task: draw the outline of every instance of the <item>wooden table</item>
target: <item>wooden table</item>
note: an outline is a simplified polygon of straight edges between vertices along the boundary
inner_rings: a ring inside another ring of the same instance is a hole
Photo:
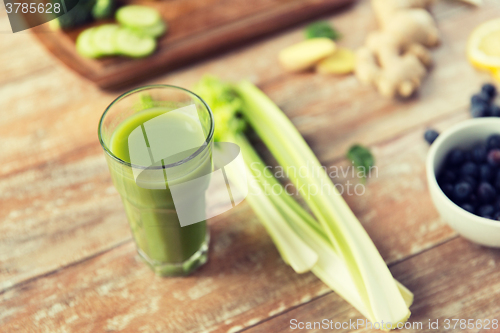
[[[360,314],[311,274],[296,275],[280,258],[273,244],[246,203],[210,221],[212,239],[209,263],[189,278],[158,278],[138,259],[118,193],[113,188],[102,150],[97,139],[97,122],[104,109],[119,92],[102,92],[62,66],[37,44],[30,33],[0,35],[0,332],[242,332],[297,332],[290,328],[290,319],[305,322],[326,319],[342,322],[360,318]],[[256,83],[288,114],[325,166],[348,166],[343,154],[351,144],[358,142],[370,147],[377,159],[378,175],[369,181],[364,196],[344,196],[367,230],[396,278],[415,293],[410,323],[440,320],[440,332],[445,318],[500,319],[500,251],[472,244],[460,237],[441,220],[432,204],[426,185],[424,163],[428,147],[421,136],[428,125],[441,131],[468,117],[468,99],[488,77],[473,70],[464,57],[465,39],[476,24],[500,16],[500,3],[496,0],[486,0],[481,10],[450,1],[442,1],[433,8],[442,36],[442,45],[434,52],[436,64],[416,98],[405,101],[385,100],[369,87],[362,86],[354,76],[332,77],[312,73],[286,74],[278,67],[276,56],[280,49],[302,39],[302,26],[158,78],[152,82],[190,87],[207,71],[232,81],[247,77]],[[356,5],[328,17],[343,34],[342,46],[359,47],[375,24],[368,1],[359,1]],[[344,183],[350,179],[338,178],[335,183]],[[432,330],[411,329],[406,331],[424,332]]]

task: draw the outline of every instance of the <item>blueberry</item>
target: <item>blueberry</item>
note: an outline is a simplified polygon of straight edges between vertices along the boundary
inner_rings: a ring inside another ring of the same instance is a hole
[[[493,201],[494,201],[496,194],[494,187],[490,184],[486,182],[481,182],[478,186],[476,193],[480,201],[484,203],[489,203]]]
[[[471,106],[471,115],[473,118],[477,118],[486,117],[490,116],[491,114],[490,106],[486,104],[476,104]]]
[[[490,96],[482,92],[481,92],[477,94],[474,94],[471,98],[471,106],[473,106],[481,104],[489,105],[490,101]]]
[[[493,99],[496,95],[497,91],[495,86],[491,84],[487,83],[488,84],[484,84],[481,89],[481,94],[483,94],[486,96],[488,96],[489,100]]]
[[[448,164],[451,166],[460,166],[465,160],[464,152],[460,149],[454,149],[450,151],[447,158]]]
[[[494,207],[496,211],[500,211],[500,198],[496,197],[498,198],[495,198],[494,203]]]
[[[490,165],[486,164],[483,164],[479,166],[479,178],[481,181],[490,182],[493,178],[494,174],[494,170],[493,169]]]
[[[498,171],[497,171],[495,176],[494,177],[494,181],[492,183],[497,190],[500,191],[500,170]]]
[[[431,144],[436,140],[439,135],[439,133],[433,129],[427,129],[424,134],[424,139],[430,144]]]
[[[447,183],[455,183],[457,179],[458,178],[456,173],[454,171],[450,170],[445,170],[441,172],[438,177],[438,183],[442,184]]]
[[[464,161],[467,162],[469,161],[473,161],[472,154],[470,151],[465,151],[464,154]]]
[[[460,174],[463,176],[469,176],[475,178],[477,178],[479,172],[478,167],[475,163],[471,162],[465,162],[460,169]]]
[[[468,198],[466,201],[471,205],[474,207],[477,207],[479,204],[479,200],[476,194],[472,193]]]
[[[451,184],[447,183],[440,186],[443,192],[448,198],[452,198],[453,196],[454,186]]]
[[[490,150],[487,156],[487,160],[490,165],[494,167],[499,167],[500,165],[500,149],[496,148]]]
[[[493,215],[493,219],[499,221],[500,221],[500,211],[496,211]]]
[[[491,205],[482,205],[484,206],[480,206],[478,210],[478,215],[482,217],[488,218],[492,218],[493,215],[495,211],[493,206]]]
[[[460,206],[460,207],[469,212],[473,214],[474,214],[474,208],[471,204],[467,203],[464,204]]]
[[[474,146],[472,150],[472,157],[473,161],[477,163],[481,163],[485,161],[486,159],[487,153],[487,149],[485,144],[478,144]]]
[[[475,189],[477,185],[477,181],[472,177],[470,176],[462,176],[460,180],[460,181],[464,181],[470,184],[473,189]]]
[[[489,136],[487,140],[487,148],[489,149],[500,148],[500,135],[496,134],[492,134],[494,135]]]
[[[471,194],[472,190],[472,188],[470,184],[462,181],[457,183],[454,187],[453,195],[455,200],[459,201],[463,201],[464,200]]]
[[[496,105],[491,105],[490,108],[490,113],[492,117],[500,117],[500,107]]]

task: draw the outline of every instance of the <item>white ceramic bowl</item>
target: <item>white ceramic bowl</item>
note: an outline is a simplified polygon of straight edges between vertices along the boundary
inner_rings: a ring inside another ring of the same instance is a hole
[[[436,178],[436,174],[440,169],[449,151],[454,148],[470,149],[474,144],[486,141],[488,136],[495,133],[500,134],[500,118],[493,118],[489,117],[485,118],[472,119],[464,121],[456,125],[439,135],[435,142],[432,144],[428,153],[426,164],[426,170],[429,190],[434,204],[443,219],[456,231],[462,236],[473,242],[483,245],[493,247],[500,247],[500,221],[496,221],[488,219],[472,214],[461,208],[454,203],[443,193],[438,184]]]

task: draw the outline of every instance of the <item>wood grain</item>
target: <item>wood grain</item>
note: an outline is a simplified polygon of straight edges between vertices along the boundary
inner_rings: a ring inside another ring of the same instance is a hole
[[[307,321],[319,318],[356,318],[360,316],[311,274],[297,275],[281,261],[272,243],[246,203],[211,221],[212,243],[209,264],[191,277],[184,279],[158,279],[137,259],[119,197],[112,186],[96,133],[96,125],[102,111],[117,94],[101,91],[59,65],[25,34],[22,43],[0,37],[0,43],[9,47],[0,60],[17,60],[15,67],[2,67],[0,79],[0,187],[0,331],[95,332],[109,330],[160,332],[237,332],[247,328],[261,332],[287,331],[292,314]],[[276,55],[280,49],[302,39],[302,26],[150,81],[189,87],[207,72],[232,80],[248,78],[257,83],[289,116],[326,167],[349,167],[342,155],[351,143],[360,142],[371,147],[377,160],[378,174],[368,182],[365,195],[344,197],[363,224],[395,274],[417,294],[413,320],[467,314],[462,304],[471,305],[470,317],[498,316],[498,306],[491,303],[498,291],[495,272],[496,252],[477,248],[459,238],[438,216],[427,193],[424,164],[427,147],[421,138],[426,125],[443,130],[467,117],[468,97],[487,77],[472,70],[465,60],[463,49],[466,36],[475,25],[500,14],[499,2],[489,0],[479,11],[451,2],[440,2],[434,9],[443,37],[443,44],[435,51],[436,65],[425,82],[417,99],[396,102],[382,99],[369,87],[362,86],[352,77],[328,77],[310,73],[286,74],[277,66]],[[351,47],[361,45],[374,23],[368,1],[361,1],[353,8],[328,18],[341,31],[348,31],[340,44]],[[485,284],[460,282],[460,270],[466,271],[463,279],[477,278]],[[356,180],[343,176],[332,180],[343,185]],[[179,10],[187,14],[194,9],[178,1]],[[466,268],[473,264],[475,274]]]
[[[68,84],[69,75],[62,76],[58,70],[29,81],[29,87],[22,80],[19,85],[4,87],[4,92],[10,92],[8,101],[4,107],[13,111],[1,120],[6,122],[1,131],[6,138],[2,141],[5,161],[2,165],[4,173],[12,177],[15,170],[31,170],[32,165],[38,168],[50,169],[59,163],[55,159],[70,155],[72,151],[80,151],[92,146],[95,154],[99,155],[99,148],[94,136],[95,130],[92,124],[96,124],[101,111],[112,100],[112,95],[103,94],[75,80],[75,86]],[[285,42],[265,42],[262,47],[255,47],[245,51],[229,56],[229,64],[240,71],[243,76],[249,67],[243,65],[247,58],[273,45]],[[300,103],[300,98],[309,98],[309,94],[304,93],[293,99],[298,105],[302,105],[302,116],[295,117],[293,111],[284,106],[301,131],[309,138],[307,130],[299,121],[306,119],[314,119],[322,115],[328,116],[336,103],[324,108],[321,114],[308,115],[309,109]],[[201,69],[188,70],[175,78],[182,85],[193,81],[201,71],[208,70],[220,73],[223,68],[218,61],[213,61],[208,64],[200,65]],[[329,150],[341,153],[334,142],[319,144],[310,139],[314,150],[319,152],[323,146],[331,147]],[[77,261],[89,253],[81,252],[76,246],[75,251],[67,251],[67,256]],[[122,241],[120,237],[116,240],[111,236],[109,244],[103,244],[95,249],[96,253],[113,246]],[[97,158],[95,169],[102,168],[101,179],[105,179],[107,170],[103,165],[103,159]],[[331,131],[327,128],[320,128],[316,138],[329,138]],[[37,100],[47,94],[58,98],[47,99],[43,106],[34,107]],[[54,195],[50,192],[41,205],[48,205],[47,211],[50,212],[50,204]],[[9,209],[13,211],[21,210],[30,208],[31,200],[23,201],[28,205]],[[270,66],[257,67],[257,73],[263,73],[263,79],[267,80],[264,74]],[[46,179],[47,184],[57,183],[57,172],[53,177]],[[24,98],[24,92],[31,88],[36,94],[30,94],[29,98]],[[323,99],[324,95],[316,95],[312,106]],[[24,271],[36,275],[40,272],[33,267]],[[415,124],[405,123],[397,129],[401,131]],[[54,258],[63,264],[72,261],[66,258]],[[95,179],[83,179],[82,183],[96,183]],[[94,95],[92,104],[87,103],[88,95]],[[65,93],[58,96],[57,92],[66,86]],[[364,114],[356,114],[358,122],[364,118]],[[344,24],[345,18],[340,17],[335,21]],[[351,78],[345,78],[341,81],[349,85]],[[401,118],[395,111],[390,114],[397,119]],[[18,271],[10,266],[10,276]],[[291,84],[283,88],[283,94],[287,96],[287,89]],[[65,110],[62,106],[72,104],[71,109]],[[328,165],[329,161],[320,154],[320,158]],[[63,183],[58,193],[63,193],[65,188]],[[37,253],[38,249],[34,246],[30,253]],[[43,265],[47,271],[55,266]],[[21,215],[15,221],[22,221],[25,216]],[[97,196],[106,196],[102,189]],[[30,242],[23,242],[24,246],[31,247]],[[273,97],[274,90],[266,89]],[[70,167],[66,173],[76,172]],[[5,285],[12,285],[13,281],[8,280]],[[64,229],[65,225],[53,224]],[[435,70],[449,71],[441,67]],[[271,74],[279,75],[279,69]],[[16,226],[23,227],[22,223],[17,222]],[[331,93],[337,89],[337,85],[332,88]],[[295,77],[286,77],[288,82]],[[104,243],[109,238],[102,237]],[[121,210],[118,203],[117,212]],[[433,111],[429,107],[429,115]],[[13,117],[15,121],[7,121]],[[75,128],[72,124],[80,124]],[[342,130],[342,122],[338,128]],[[24,186],[18,182],[17,186]],[[58,166],[62,168],[60,161]],[[92,209],[88,205],[86,209]],[[44,252],[38,252],[42,256]],[[31,222],[37,224],[36,220]]]
[[[49,68],[55,64],[56,60],[46,55],[47,51],[38,43],[34,42],[35,37],[31,34],[27,33],[22,33],[12,34],[5,30],[0,30],[0,50],[0,62],[2,65],[0,81],[0,85],[9,83],[17,79]],[[8,18],[6,12],[0,19],[0,29],[10,29]],[[29,59],[35,60],[34,54],[41,54],[35,61],[25,61]]]
[[[405,332],[498,332],[500,328],[487,330],[475,329],[462,329],[458,326],[454,329],[445,329],[445,319],[496,319],[500,321],[500,303],[493,301],[500,296],[500,272],[498,268],[500,261],[500,251],[476,246],[459,237],[422,254],[411,258],[390,268],[394,276],[415,293],[415,300],[409,324],[414,325],[422,324],[422,329],[417,327],[401,330]],[[356,321],[361,315],[351,308],[342,307],[338,308],[338,296],[332,293],[269,320],[251,329],[244,331],[249,333],[262,332],[322,332],[318,329],[304,330],[293,330],[290,326],[290,320],[295,319],[304,322],[320,321],[324,319],[340,322]],[[360,327],[360,329],[334,329],[335,332],[381,332]],[[434,321],[439,320],[439,329],[429,329],[429,320]]]
[[[251,1],[243,0],[221,1],[207,0],[178,0],[174,1],[152,3],[167,21],[170,28],[168,34],[159,39],[158,47],[154,54],[144,59],[128,59],[115,57],[98,60],[83,58],[77,54],[74,43],[81,28],[65,33],[61,31],[48,33],[46,25],[31,29],[46,48],[70,68],[86,78],[94,82],[101,88],[116,88],[130,85],[144,79],[200,59],[278,30],[325,13],[353,1],[354,0],[257,0]]]
[[[73,180],[73,195],[60,205],[68,205],[76,215],[66,218],[56,211],[51,213],[52,218],[24,236],[42,234],[37,248],[22,247],[22,239],[10,245],[34,251],[20,256],[28,259],[20,264],[16,263],[17,254],[3,262],[27,270],[15,273],[11,279],[23,279],[25,271],[41,274],[40,269],[53,269],[61,264],[60,252],[66,250],[65,257],[76,252],[82,244],[70,242],[81,233],[93,230],[92,237],[94,244],[86,244],[93,250],[103,249],[103,243],[114,248],[98,256],[50,274],[46,279],[58,281],[71,281],[72,285],[59,286],[61,295],[44,303],[38,295],[46,278],[37,278],[4,291],[6,307],[19,309],[3,319],[6,328],[22,327],[29,328],[36,318],[54,307],[60,308],[62,304],[70,304],[74,297],[86,297],[79,301],[91,308],[112,308],[119,312],[105,312],[101,318],[98,312],[87,310],[93,326],[78,321],[65,323],[77,313],[85,313],[82,308],[63,307],[60,314],[43,319],[46,329],[64,328],[71,331],[102,330],[110,328],[109,318],[118,317],[111,325],[136,331],[150,321],[170,332],[199,332],[212,327],[202,325],[214,325],[213,330],[238,330],[264,320],[271,314],[276,315],[329,292],[328,288],[310,274],[296,275],[280,259],[272,243],[245,203],[210,222],[213,240],[209,264],[189,279],[155,279],[152,273],[134,255],[134,245],[129,241],[120,245],[128,232],[119,199],[116,193],[99,205],[92,197],[97,195],[102,202],[100,185],[107,172],[100,172],[97,181]],[[372,147],[380,170],[370,181],[364,195],[345,197],[388,262],[396,262],[455,237],[455,233],[439,219],[427,193],[423,164],[427,147],[421,139],[422,130],[418,129],[396,140],[392,140]],[[206,301],[189,305],[171,295],[173,287],[183,295],[194,287],[191,283],[204,285],[204,280],[210,276]],[[117,289],[117,295],[125,294],[130,306],[117,306],[124,301],[116,298],[104,303],[98,291],[103,288]],[[159,308],[171,314],[159,316],[148,311],[152,294],[159,296]],[[98,283],[89,285],[80,281],[79,277],[88,279],[92,271],[105,279],[107,288]],[[95,217],[97,224],[87,222],[85,216],[79,216],[77,210],[95,204],[87,214]],[[56,243],[42,236],[44,232],[58,237],[68,234],[68,241],[60,240]],[[41,191],[34,191],[27,201],[48,201],[52,199],[40,197]],[[22,215],[7,225],[18,225],[30,220],[28,216]],[[437,128],[446,127],[462,119],[462,114],[454,119],[438,124]],[[169,307],[188,309],[193,314],[170,312]],[[33,298],[34,307],[22,306],[24,297]],[[9,239],[19,238],[14,229],[0,244]],[[157,281],[162,291],[149,289],[152,281]],[[344,186],[350,178],[333,179]],[[108,209],[110,217],[101,221],[98,216],[102,216]],[[345,168],[349,165],[343,160],[334,166]],[[134,318],[130,322],[122,321],[127,313]],[[74,164],[87,168],[85,163],[77,159]],[[88,197],[82,194],[82,186],[88,187]],[[105,181],[106,190],[113,192],[111,184]],[[62,219],[72,224],[56,226]],[[198,317],[207,312],[211,319]],[[81,151],[69,160],[84,155]],[[90,289],[78,289],[82,283]],[[45,250],[54,246],[54,253]],[[75,176],[78,172],[63,172]],[[39,184],[41,189],[49,182]],[[51,288],[46,295],[55,293]],[[41,259],[44,267],[38,267]],[[72,200],[81,202],[71,204]],[[12,185],[17,185],[15,178]]]

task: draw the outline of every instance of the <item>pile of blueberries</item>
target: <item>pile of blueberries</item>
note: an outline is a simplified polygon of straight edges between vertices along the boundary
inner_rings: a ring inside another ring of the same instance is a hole
[[[497,90],[495,86],[489,83],[485,83],[481,88],[481,91],[471,97],[470,110],[472,117],[476,118],[481,117],[500,117],[500,106],[494,104],[494,100],[497,94]],[[435,141],[439,134],[438,132],[432,129],[428,129],[424,134],[424,138],[430,145]]]
[[[453,149],[449,152],[441,169],[437,176],[437,182],[446,196],[463,209],[479,216],[500,221],[500,135],[495,134],[488,137],[486,143],[477,144],[469,150],[457,148]],[[472,96],[470,109],[473,117],[500,117],[500,107],[492,103],[498,92],[493,84],[484,84],[479,93]],[[429,128],[423,136],[430,145],[438,138],[439,132]]]
[[[500,107],[492,102],[496,96],[497,91],[494,85],[488,83],[483,85],[480,92],[476,94],[474,94],[471,98],[470,110],[472,117],[476,118],[481,117],[500,117]]]
[[[451,150],[448,154],[442,168],[437,176],[437,181],[440,187],[447,197],[464,209],[479,216],[500,221],[500,135],[495,134],[488,137],[487,142],[475,145],[471,150],[465,150],[458,148]]]

